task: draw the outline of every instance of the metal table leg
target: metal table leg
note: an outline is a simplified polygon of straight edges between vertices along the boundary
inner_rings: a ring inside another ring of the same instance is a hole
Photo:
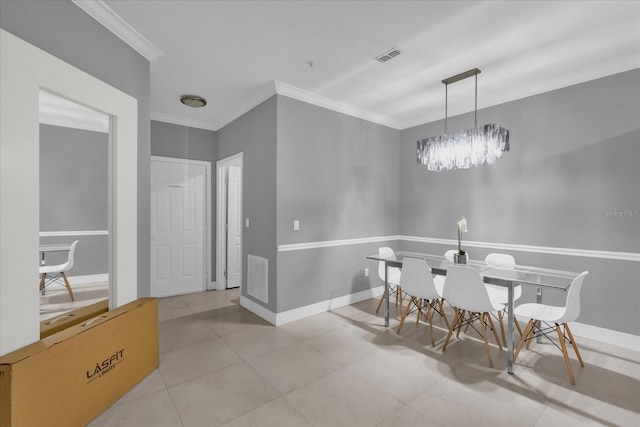
[[[538,304],[542,303],[542,289],[541,287],[537,287],[536,290],[536,301]],[[541,336],[540,334],[536,334],[536,341],[537,343],[541,343],[542,341]],[[537,323],[539,329],[541,324],[539,320]]]
[[[514,283],[509,281],[508,292],[508,309],[507,316],[508,320],[507,337],[507,341],[508,363],[507,370],[509,374],[513,374],[514,354],[514,338],[513,340],[514,332]]]
[[[385,291],[384,289],[385,295],[385,326],[388,327],[389,325],[389,298],[390,300],[389,293],[388,272],[388,265],[386,261],[385,264]]]

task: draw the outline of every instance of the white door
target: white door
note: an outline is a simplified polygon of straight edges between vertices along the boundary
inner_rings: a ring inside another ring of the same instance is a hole
[[[158,297],[182,294],[206,290],[205,243],[205,208],[206,168],[202,165],[153,160],[151,164],[151,295]]]
[[[227,182],[227,258],[227,281],[226,288],[234,288],[240,286],[241,279],[242,259],[242,241],[241,182],[241,168],[238,166],[231,165],[228,167]]]

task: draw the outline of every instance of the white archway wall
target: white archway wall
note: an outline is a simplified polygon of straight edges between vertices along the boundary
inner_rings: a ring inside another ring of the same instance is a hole
[[[0,84],[2,88],[0,111],[0,146],[1,150],[0,203],[2,210],[0,217],[0,340],[0,356],[39,339],[38,293],[34,292],[38,280],[37,265],[39,240],[39,170],[38,91],[44,89],[111,116],[109,150],[109,207],[109,271],[111,279],[110,309],[137,299],[137,100],[5,31],[0,29]]]

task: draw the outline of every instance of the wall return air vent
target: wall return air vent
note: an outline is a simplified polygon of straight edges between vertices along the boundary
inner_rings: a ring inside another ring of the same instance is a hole
[[[386,62],[391,59],[397,56],[401,53],[396,47],[393,48],[377,56],[375,59],[380,62]]]

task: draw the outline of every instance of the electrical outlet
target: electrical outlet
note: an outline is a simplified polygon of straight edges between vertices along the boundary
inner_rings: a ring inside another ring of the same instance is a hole
[[[365,268],[364,271],[364,276],[367,277],[369,276],[369,268]]]
[[[300,223],[299,220],[294,220],[293,225],[293,227],[294,231],[298,231],[300,227]]]

